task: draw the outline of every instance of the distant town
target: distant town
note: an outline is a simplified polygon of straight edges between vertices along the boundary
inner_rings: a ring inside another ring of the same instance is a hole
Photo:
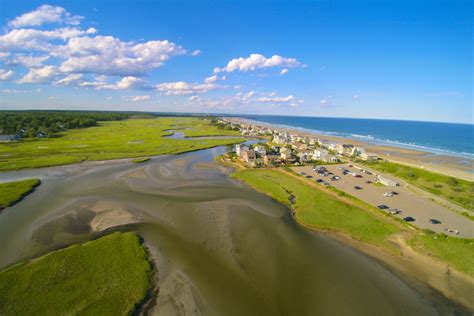
[[[236,158],[246,163],[248,167],[253,167],[277,165],[302,165],[314,163],[322,163],[326,164],[335,163],[339,163],[351,159],[360,160],[370,162],[379,160],[378,154],[368,153],[363,147],[342,143],[301,135],[297,133],[290,133],[282,129],[268,127],[255,124],[244,124],[223,118],[218,121],[219,125],[224,128],[238,130],[243,136],[260,137],[268,139],[271,141],[251,146],[243,145],[236,145],[235,150]]]

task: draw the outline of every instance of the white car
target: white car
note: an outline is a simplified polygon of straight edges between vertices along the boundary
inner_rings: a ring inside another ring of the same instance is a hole
[[[393,195],[393,193],[391,192],[384,192],[383,195],[385,197],[392,197]]]

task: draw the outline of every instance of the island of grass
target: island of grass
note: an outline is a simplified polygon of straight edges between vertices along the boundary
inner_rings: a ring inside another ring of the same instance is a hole
[[[41,183],[39,179],[29,179],[25,180],[19,181],[14,182],[0,183],[0,211],[7,207],[11,206],[18,202],[35,189]]]
[[[136,158],[131,161],[134,163],[141,163],[149,161],[151,159],[148,157],[139,157],[141,158]]]
[[[403,231],[407,232],[400,223],[375,210],[370,206],[359,200],[347,194],[332,188],[326,192],[316,187],[312,187],[306,180],[283,170],[275,169],[246,169],[235,172],[232,176],[243,181],[256,189],[269,195],[279,202],[287,205],[294,210],[296,220],[305,227],[321,230],[327,230],[342,233],[367,243],[378,246],[392,253],[396,252],[389,240],[390,235]],[[415,230],[413,234],[409,234],[409,244],[422,253],[431,255],[453,268],[474,278],[474,240],[450,237],[442,234],[436,234],[430,231]]]
[[[162,117],[147,119],[131,119],[120,121],[99,122],[97,126],[79,129],[72,129],[58,134],[53,138],[24,140],[17,142],[0,144],[0,171],[12,170],[70,164],[88,160],[106,160],[122,158],[130,158],[147,157],[164,154],[175,154],[231,144],[239,143],[246,140],[235,131],[220,129],[211,123],[211,120],[193,117]],[[166,138],[172,129],[180,129],[187,136],[193,136],[183,139]],[[198,136],[237,136],[234,138],[192,138]]]
[[[83,244],[74,245],[64,249],[53,252],[31,261],[18,264],[0,272],[0,315],[63,315],[82,314],[105,315],[128,315],[133,314],[144,300],[152,285],[153,268],[149,261],[147,252],[142,245],[138,236],[132,233],[115,233]]]
[[[377,161],[379,162],[365,163],[368,166],[383,173],[387,173],[400,178],[415,186],[428,191],[434,194],[442,197],[467,209],[467,210],[474,211],[474,182],[464,180],[433,172],[423,169],[404,165],[386,161]]]

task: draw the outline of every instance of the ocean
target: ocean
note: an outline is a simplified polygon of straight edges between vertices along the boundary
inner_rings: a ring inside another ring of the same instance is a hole
[[[307,117],[283,116],[255,115],[239,115],[243,118],[259,122],[313,132],[323,135],[336,136],[369,142],[374,144],[387,145],[424,151],[436,154],[445,154],[474,159],[474,124],[463,124],[432,122],[391,120],[339,118]]]

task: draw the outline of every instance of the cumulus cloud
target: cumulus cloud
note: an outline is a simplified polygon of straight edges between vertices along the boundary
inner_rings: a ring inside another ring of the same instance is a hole
[[[217,75],[213,75],[213,76],[208,77],[204,79],[204,82],[207,83],[212,83],[216,81],[217,81],[218,78]]]
[[[0,81],[6,81],[12,78],[14,74],[12,70],[9,70],[7,71],[3,69],[0,69]]]
[[[191,52],[190,55],[193,56],[197,56],[201,54],[202,53],[201,50],[195,50]]]
[[[34,68],[43,66],[43,62],[50,58],[48,57],[50,56],[41,56],[21,55],[16,55],[10,63],[22,65],[29,68]]]
[[[143,79],[139,78],[164,65],[166,61],[172,57],[187,54],[186,50],[181,46],[167,40],[157,40],[128,42],[112,36],[98,35],[96,28],[83,29],[77,26],[82,18],[69,13],[64,8],[45,5],[31,12],[21,15],[9,22],[9,26],[0,37],[0,58],[5,64],[26,67],[26,73],[19,71],[24,77],[16,83],[52,83],[56,85],[75,85],[83,87],[93,87],[97,89],[113,89],[117,90],[150,88]],[[122,77],[119,81],[110,84],[105,80],[94,80],[90,77],[104,74],[108,77]],[[60,27],[39,28],[48,23],[64,24]],[[195,50],[188,55],[195,56],[200,54],[200,50]]]
[[[41,68],[34,68],[30,69],[28,73],[17,82],[19,83],[42,83],[51,81],[51,79],[55,78],[58,74],[56,69],[54,66],[50,65],[49,66],[45,66]]]
[[[268,58],[260,54],[252,54],[247,58],[241,57],[229,61],[226,67],[220,68],[215,68],[213,73],[224,72],[229,72],[240,71],[242,72],[253,71],[257,69],[279,67],[291,68],[305,66],[294,58],[288,58],[277,55],[273,55],[272,57]]]
[[[285,68],[280,71],[280,75],[284,75],[284,74],[288,73],[288,69],[286,68]]]
[[[122,97],[126,100],[132,102],[140,102],[150,100],[150,96],[148,95],[140,95],[138,96],[128,96]]]
[[[327,99],[322,99],[321,101],[320,99],[320,104],[326,104],[327,103]]]
[[[290,95],[286,97],[261,97],[257,99],[257,101],[265,103],[285,103],[291,101],[295,99],[293,95]]]
[[[33,11],[29,12],[17,17],[13,20],[9,22],[9,26],[15,28],[27,27],[32,26],[40,26],[44,24],[51,23],[62,23],[72,25],[79,25],[83,17],[77,15],[73,15],[65,10],[64,8],[56,6],[56,7],[49,5],[43,5]]]
[[[182,81],[178,81],[180,82],[175,82],[163,83],[156,85],[156,89],[166,95],[187,95],[191,94],[204,93],[219,88],[218,84],[210,83],[189,83]]]
[[[56,47],[56,45],[50,42],[57,40],[67,41],[66,40],[80,36],[92,34],[96,29],[90,29],[86,31],[76,28],[67,27],[51,30],[21,29],[15,29],[1,36],[0,37],[0,50],[11,51],[50,51]]]
[[[59,68],[61,72],[91,73],[111,75],[130,76],[142,75],[150,71],[163,65],[164,61],[168,60],[170,57],[185,54],[186,50],[180,46],[167,40],[161,41],[150,41],[143,43],[136,44],[132,42],[125,42],[111,36],[98,36],[94,37],[79,37],[71,38],[67,44],[56,48],[53,53],[57,57],[64,59]]]
[[[56,81],[54,84],[57,85],[71,85],[76,84],[82,80],[83,75],[81,74],[70,74],[61,79]]]

